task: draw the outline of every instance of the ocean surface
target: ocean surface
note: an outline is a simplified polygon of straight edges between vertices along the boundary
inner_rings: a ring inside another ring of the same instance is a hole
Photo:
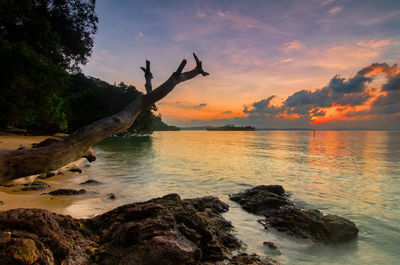
[[[83,215],[90,216],[101,213],[117,205],[144,200],[170,193],[179,193],[183,199],[211,195],[216,196],[230,205],[230,211],[223,215],[234,224],[237,236],[247,245],[247,252],[268,255],[284,264],[400,264],[400,131],[317,131],[315,137],[311,131],[261,131],[251,132],[181,131],[179,132],[156,132],[150,137],[127,139],[113,138],[107,139],[95,146],[98,160],[84,168],[84,172],[79,179],[92,178],[106,183],[89,189],[99,191],[102,204],[93,199],[81,200],[69,206],[68,211],[73,215]],[[360,231],[357,240],[337,246],[326,246],[291,237],[273,230],[266,230],[256,221],[262,217],[246,213],[235,202],[229,201],[228,195],[262,184],[280,184],[290,193],[293,200],[299,205],[319,209],[323,212],[340,215],[355,222]],[[272,241],[277,245],[279,252],[271,250],[263,245],[263,241]],[[112,192],[118,197],[115,201],[108,200],[106,194]]]

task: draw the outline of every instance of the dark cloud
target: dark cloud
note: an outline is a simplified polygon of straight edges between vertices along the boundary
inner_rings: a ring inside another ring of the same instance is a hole
[[[399,91],[400,89],[400,73],[390,78],[389,79],[387,83],[382,86],[382,91]]]
[[[248,106],[245,106],[243,112],[247,114],[277,114],[283,111],[281,107],[273,106],[271,102],[276,96],[273,95],[266,99],[256,102],[252,104],[251,105],[250,110]]]
[[[346,80],[339,75],[334,76],[331,80],[328,87],[331,90],[338,93],[359,93],[364,91],[366,87],[366,84],[371,82],[373,79],[373,77],[368,77],[361,75],[358,73],[356,76],[348,80]]]
[[[380,95],[373,103],[369,112],[371,114],[400,114],[400,91],[390,91],[383,95]]]
[[[285,106],[288,113],[295,113],[301,115],[306,115],[309,111],[315,107],[328,107],[332,105],[332,100],[329,94],[329,88],[324,88],[322,89],[318,89],[314,91],[301,90],[288,97],[284,102],[284,106]]]

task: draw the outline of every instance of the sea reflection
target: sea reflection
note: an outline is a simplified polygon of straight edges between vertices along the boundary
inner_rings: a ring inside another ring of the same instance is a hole
[[[210,195],[217,196],[231,205],[231,211],[226,214],[238,230],[238,235],[248,246],[249,252],[268,253],[262,242],[269,239],[277,243],[282,254],[273,257],[287,264],[359,264],[376,263],[383,260],[388,264],[393,264],[400,259],[396,249],[400,236],[399,228],[400,205],[398,195],[400,191],[400,132],[372,131],[316,131],[315,137],[312,131],[273,131],[233,132],[182,131],[178,132],[156,132],[151,137],[126,139],[114,138],[107,139],[96,146],[98,160],[85,171],[85,175],[107,183],[97,189],[102,194],[112,192],[117,194],[117,200],[113,201],[103,200],[103,204],[97,204],[90,209],[101,212],[121,204],[144,200],[174,192],[185,198]],[[358,242],[339,247],[315,246],[272,231],[266,231],[256,222],[257,217],[247,214],[234,203],[229,201],[227,195],[261,184],[281,184],[292,194],[292,198],[300,205],[321,209],[322,211],[340,215],[355,221],[360,230]]]

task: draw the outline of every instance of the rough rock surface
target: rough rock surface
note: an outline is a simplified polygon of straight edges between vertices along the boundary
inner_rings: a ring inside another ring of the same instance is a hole
[[[34,209],[15,209],[0,213],[0,264],[49,264],[76,265],[83,264],[100,265],[105,264],[109,265],[120,264],[126,265],[135,264],[139,265],[188,264],[229,264],[233,265],[244,264],[278,264],[271,260],[262,261],[256,256],[243,254],[230,258],[231,251],[240,247],[242,243],[230,233],[232,225],[222,217],[221,213],[228,210],[228,205],[213,197],[181,200],[178,194],[170,194],[160,198],[153,199],[149,201],[125,205],[91,219],[75,219],[69,216],[57,215],[46,210]]]
[[[335,244],[351,240],[357,238],[358,230],[354,223],[342,217],[336,215],[324,214],[317,210],[311,209],[306,209],[298,206],[289,200],[289,196],[280,185],[269,185],[271,186],[262,185],[245,191],[241,193],[231,195],[230,199],[239,203],[246,211],[260,215],[266,216],[261,222],[266,229],[272,227],[282,232],[304,238],[313,240],[311,241]]]

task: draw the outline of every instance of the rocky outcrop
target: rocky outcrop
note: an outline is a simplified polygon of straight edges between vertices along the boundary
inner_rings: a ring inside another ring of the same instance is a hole
[[[355,224],[351,221],[339,216],[330,214],[324,215],[318,210],[299,207],[289,200],[289,196],[280,185],[273,185],[267,186],[263,185],[245,191],[241,193],[231,195],[230,199],[239,203],[246,211],[266,217],[261,222],[266,229],[272,227],[282,232],[299,237],[306,238],[316,242],[319,242],[335,244],[351,240],[357,238],[358,230]]]
[[[221,213],[228,210],[228,205],[213,197],[207,197],[183,200],[176,194],[170,194],[160,198],[153,199],[149,201],[125,205],[91,219],[75,219],[69,216],[58,215],[45,210],[35,209],[16,209],[0,213],[0,264],[76,264],[107,265],[122,264],[127,265],[200,264],[204,265],[209,264],[278,264],[271,260],[262,261],[259,257],[245,254],[239,255],[231,258],[231,251],[240,247],[242,243],[231,234],[232,225],[222,217]]]

